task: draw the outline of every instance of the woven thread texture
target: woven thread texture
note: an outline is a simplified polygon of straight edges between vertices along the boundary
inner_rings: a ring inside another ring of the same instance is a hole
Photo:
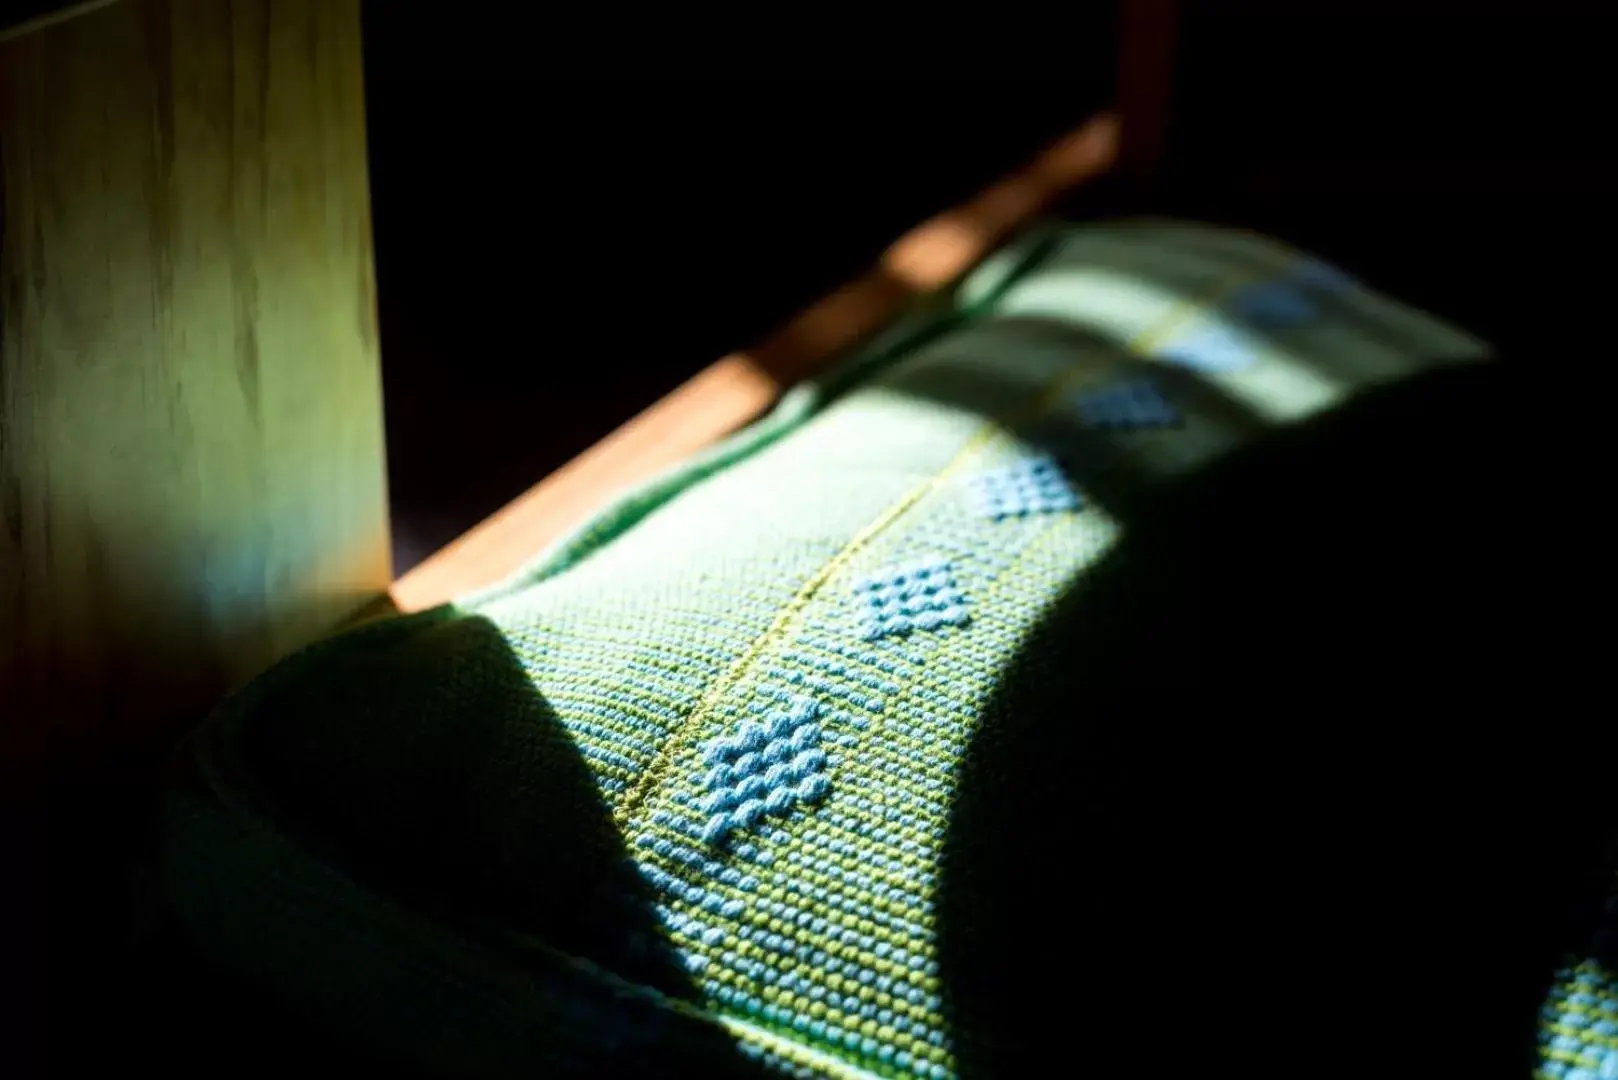
[[[1475,344],[1376,296],[1338,274],[1261,241],[1187,227],[1074,229],[1004,290],[988,312],[874,375],[779,438],[685,485],[608,543],[569,554],[566,570],[488,596],[462,614],[335,646],[340,663],[281,680],[237,704],[224,741],[265,790],[285,792],[286,819],[326,837],[366,881],[420,893],[523,934],[536,994],[516,1022],[552,1060],[591,1072],[619,1053],[739,1054],[743,1063],[790,1074],[946,1078],[979,1053],[981,1033],[957,1030],[940,985],[936,904],[957,776],[1031,626],[1120,540],[1120,526],[1089,488],[1109,463],[1127,456],[1135,487],[1169,481],[1255,436],[1207,406],[1191,381],[1217,377],[1277,425],[1323,410],[1367,385],[1417,370],[1416,340],[1441,343],[1419,356],[1464,354]],[[1548,1078],[1590,1080],[1557,1064],[1600,1072],[1616,991],[1608,972],[1590,968],[1571,973],[1553,1039]],[[1300,382],[1286,358],[1292,348],[1334,348],[1350,357],[1339,383]],[[517,1052],[487,1017],[473,1021],[491,1057]]]

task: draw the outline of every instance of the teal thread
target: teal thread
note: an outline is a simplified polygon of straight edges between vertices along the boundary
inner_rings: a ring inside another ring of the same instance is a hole
[[[864,576],[854,583],[854,590],[859,606],[860,636],[869,641],[891,635],[907,635],[913,632],[935,630],[943,626],[964,626],[970,621],[965,598],[957,586],[952,566],[948,559],[930,556]]]
[[[1082,505],[1082,498],[1064,475],[1059,464],[1048,455],[1033,455],[1009,466],[984,471],[969,479],[975,507],[980,516],[996,521],[1042,514],[1078,511]]]

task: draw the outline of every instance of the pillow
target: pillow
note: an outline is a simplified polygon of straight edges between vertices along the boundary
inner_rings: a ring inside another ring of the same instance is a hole
[[[178,924],[205,955],[365,1047],[434,1072],[925,1077],[1021,1075],[1038,1068],[1147,1077],[1227,1065],[1250,1075],[1317,1075],[1424,1058],[1392,1047],[1425,1030],[1452,1061],[1476,1022],[1503,1055],[1533,1053],[1538,940],[1472,965],[1468,932],[1510,929],[1560,898],[1502,889],[1476,900],[1477,859],[1540,859],[1534,754],[1479,712],[1500,699],[1517,638],[1498,610],[1514,586],[1500,560],[1523,513],[1499,487],[1501,381],[1481,344],[1313,259],[1243,232],[1149,221],[1039,228],[745,433],[615,503],[504,585],[439,610],[362,627],[295,655],[227,702],[189,742],[165,823],[165,888]],[[1445,990],[1477,976],[1464,1010]]]

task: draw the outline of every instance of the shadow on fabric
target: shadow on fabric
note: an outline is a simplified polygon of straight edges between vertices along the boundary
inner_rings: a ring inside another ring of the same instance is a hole
[[[1501,364],[1440,372],[1365,394],[1329,414],[1257,435],[1249,447],[1165,487],[1140,485],[1128,459],[1071,441],[1054,447],[1092,498],[1124,525],[1123,541],[1052,604],[1002,676],[961,770],[936,905],[942,989],[966,1077],[1024,1076],[1059,1060],[1095,1075],[1157,1074],[1231,1064],[1250,1077],[1525,1074],[1538,1004],[1613,817],[1605,783],[1613,734],[1576,692],[1581,634],[1568,607],[1597,558],[1571,485],[1579,425],[1561,386],[1535,387]],[[695,995],[616,834],[591,772],[497,629],[479,618],[415,618],[344,649],[340,665],[293,679],[243,745],[255,784],[274,795],[286,831],[326,862],[491,953],[518,958],[535,938],[680,997]],[[542,1037],[481,1007],[461,1010],[453,1035],[488,1061],[566,1068]],[[279,1013],[235,1000],[208,1045],[265,1046],[266,1075],[310,1059],[281,1036]],[[1233,431],[1255,433],[1265,423],[1205,380],[1154,368],[1168,389]],[[1086,330],[1050,321],[1006,318],[977,344],[1086,346]],[[657,1032],[634,1031],[617,1060],[639,1076],[676,1058]],[[971,375],[932,395],[978,412],[1000,392]],[[716,1069],[734,1062],[724,1038],[706,1029],[689,1036]],[[451,1023],[439,1012],[412,1015],[411,1025]]]
[[[170,818],[169,835],[191,838],[167,873],[182,912],[175,933],[256,988],[236,984],[186,1030],[201,1035],[189,1052],[200,1069],[222,1047],[253,1047],[253,1075],[273,1075],[312,1059],[387,1066],[426,1075],[625,1070],[638,1075],[675,1075],[693,1055],[709,1073],[747,1070],[722,1031],[656,1010],[640,986],[689,999],[695,992],[655,913],[652,892],[636,874],[592,772],[498,629],[483,618],[443,610],[362,631],[290,662],[257,685],[250,710],[215,717],[194,788],[212,778],[207,804],[227,811]],[[210,999],[222,984],[201,962],[186,990]],[[621,982],[581,975],[573,957],[613,973]],[[249,817],[271,822],[269,834],[253,829]]]
[[[1014,1076],[1059,1059],[1086,1075],[1141,1075],[1228,1066],[1247,1076],[1528,1075],[1540,998],[1564,940],[1563,921],[1592,876],[1613,811],[1587,770],[1612,745],[1611,731],[1571,697],[1576,635],[1557,594],[1589,566],[1548,507],[1519,499],[1536,465],[1523,432],[1521,386],[1498,366],[1444,372],[1371,393],[1320,419],[1285,429],[1151,497],[1105,507],[1124,521],[1121,545],[1080,577],[1031,633],[1003,677],[962,768],[938,897],[942,978],[966,1076]]]

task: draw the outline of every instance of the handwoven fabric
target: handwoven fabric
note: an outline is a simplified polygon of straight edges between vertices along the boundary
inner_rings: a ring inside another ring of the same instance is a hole
[[[1132,1063],[1139,1076],[1194,1071],[1194,1061],[1154,1062],[1148,1032],[1167,1025],[1194,1032],[1218,977],[1176,969],[1155,934],[1187,934],[1187,956],[1210,954],[1192,894],[1256,858],[1240,839],[1310,805],[1310,769],[1369,759],[1326,712],[1257,735],[1219,712],[1230,684],[1187,677],[1200,655],[1219,655],[1263,712],[1296,690],[1284,652],[1245,631],[1236,578],[1285,577],[1287,605],[1356,591],[1307,537],[1348,543],[1328,515],[1349,501],[1361,547],[1375,547],[1379,478],[1407,475],[1398,463],[1339,469],[1329,498],[1279,458],[1262,501],[1237,482],[1197,486],[1281,439],[1305,460],[1337,414],[1483,357],[1480,344],[1310,258],[1247,234],[1151,222],[1043,230],[1014,244],[955,291],[731,444],[619,501],[509,582],[453,607],[360,629],[295,656],[226,704],[191,743],[191,778],[170,803],[168,890],[181,923],[206,952],[366,1044],[443,1072],[769,1072],[847,1077],[1002,1075],[1044,1055]],[[1192,578],[1206,570],[1234,607],[1226,628],[1195,637],[1178,621],[1138,628],[1133,617]],[[1171,867],[1130,838],[1172,803],[1188,846],[1229,856]],[[1607,969],[1580,967],[1562,994],[1598,1020],[1616,992]],[[1238,546],[1226,524],[1286,501],[1288,526]],[[1248,783],[1226,791],[1211,763],[1225,759],[1278,785],[1261,801]],[[1273,992],[1326,977],[1302,955]],[[1189,906],[1178,916],[1163,898],[1170,880],[1183,880]],[[1117,993],[1074,989],[1074,979],[1106,972]],[[1555,1038],[1606,1038],[1562,1016]],[[1182,513],[1216,496],[1232,508],[1194,519]],[[1071,1002],[1071,1031],[1051,1031],[1051,1008]],[[1292,905],[1273,890],[1252,897],[1253,911]],[[1415,424],[1396,404],[1370,427]],[[1217,846],[1197,831],[1218,820],[1232,839]],[[1300,845],[1339,835],[1330,815]],[[1605,1058],[1558,1042],[1581,1068]],[[1304,727],[1338,742],[1330,753],[1305,740]],[[1129,956],[1159,957],[1150,977]],[[1040,975],[1043,950],[1065,958]]]

